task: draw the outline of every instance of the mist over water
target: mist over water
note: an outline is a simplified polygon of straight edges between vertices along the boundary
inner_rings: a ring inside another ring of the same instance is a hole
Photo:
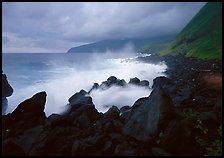
[[[102,54],[98,53],[90,54],[38,54],[7,54],[3,55],[3,71],[7,76],[9,82],[15,90],[12,96],[8,98],[9,105],[8,106],[7,112],[11,112],[23,101],[29,98],[38,92],[43,91],[47,91],[47,100],[45,108],[45,112],[47,116],[53,113],[60,113],[66,110],[66,104],[68,104],[68,99],[74,94],[82,89],[89,91],[95,81],[100,84],[111,76],[115,76],[119,79],[124,79],[127,83],[132,78],[137,77],[141,80],[149,80],[151,88],[152,84],[152,80],[156,77],[162,75],[167,66],[162,62],[157,65],[127,60],[136,57],[136,54],[132,53],[113,53],[109,52]],[[120,107],[128,105],[131,107],[138,98],[149,96],[151,90],[147,88],[135,86],[129,86],[125,88],[117,87],[114,86],[104,91],[97,90],[92,92],[90,95],[98,111],[105,112],[113,105]],[[21,57],[21,60],[17,61],[19,57],[15,57],[16,55]]]

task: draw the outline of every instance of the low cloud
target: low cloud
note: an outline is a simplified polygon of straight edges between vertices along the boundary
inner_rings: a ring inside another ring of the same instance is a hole
[[[3,11],[2,19],[3,35],[9,39],[9,44],[3,43],[3,49],[6,52],[12,51],[16,52],[25,51],[30,49],[50,52],[55,51],[66,52],[69,48],[86,43],[93,42],[105,39],[135,37],[150,37],[163,35],[177,33],[183,28],[205,3],[206,2],[121,2],[90,2],[31,2],[27,3],[23,2],[4,2],[2,7]],[[14,38],[19,37],[24,43],[16,43]],[[10,36],[12,33],[14,37]],[[25,47],[23,46],[25,42]]]

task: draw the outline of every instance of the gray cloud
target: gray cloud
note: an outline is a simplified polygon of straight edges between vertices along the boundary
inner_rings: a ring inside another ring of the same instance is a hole
[[[2,18],[3,35],[7,42],[2,41],[3,43],[3,51],[8,52],[30,51],[65,52],[71,47],[90,42],[111,38],[138,37],[149,37],[177,33],[186,25],[205,3],[206,2],[126,2],[63,2],[28,2],[4,2],[2,7],[3,11]]]

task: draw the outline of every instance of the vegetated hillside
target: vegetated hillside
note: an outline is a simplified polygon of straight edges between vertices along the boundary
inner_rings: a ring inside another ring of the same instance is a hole
[[[108,50],[113,51],[117,51],[122,49],[126,46],[129,45],[133,46],[134,50],[134,51],[138,51],[149,44],[160,43],[158,42],[170,39],[175,36],[173,35],[168,35],[164,36],[157,37],[141,38],[133,38],[115,39],[110,39],[104,40],[89,44],[83,45],[77,47],[73,47],[67,51],[69,52],[67,53],[84,53],[95,52],[100,53],[108,51]]]
[[[167,46],[171,40],[173,40],[175,38],[176,34],[174,35],[170,35],[166,37],[168,38],[162,38],[158,41],[151,43],[149,43],[143,47],[139,49],[139,52],[149,54],[157,54],[167,47]]]
[[[160,52],[160,55],[172,55],[183,54],[188,57],[195,57],[201,59],[221,59],[222,57],[222,3],[220,2],[209,2],[204,6],[202,8],[192,19],[185,27],[177,36],[174,40],[170,42],[166,48]]]

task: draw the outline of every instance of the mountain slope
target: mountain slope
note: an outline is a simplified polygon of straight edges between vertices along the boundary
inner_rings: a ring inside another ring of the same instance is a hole
[[[167,46],[171,40],[172,40],[176,37],[174,36],[173,36],[168,39],[161,40],[157,42],[148,44],[141,48],[140,49],[139,51],[142,53],[151,54],[157,54],[167,47]]]
[[[149,38],[145,38],[139,39],[141,38],[135,38],[117,39],[112,39],[104,40],[97,42],[89,44],[83,45],[77,47],[73,47],[66,52],[69,53],[78,53],[95,52],[99,52],[97,53],[105,52],[108,50],[112,51],[116,51],[121,49],[125,47],[126,45],[130,44],[135,47],[134,48],[135,50],[133,51],[137,51],[139,50],[145,46],[149,44],[152,44],[157,43],[161,41],[168,40],[175,36],[173,35],[168,35],[164,36]]]
[[[220,2],[208,2],[192,19],[178,35],[173,41],[169,43],[167,47],[162,51],[161,50],[160,55],[170,55],[183,54],[188,57],[195,57],[201,59],[221,59],[222,57],[222,3]]]

